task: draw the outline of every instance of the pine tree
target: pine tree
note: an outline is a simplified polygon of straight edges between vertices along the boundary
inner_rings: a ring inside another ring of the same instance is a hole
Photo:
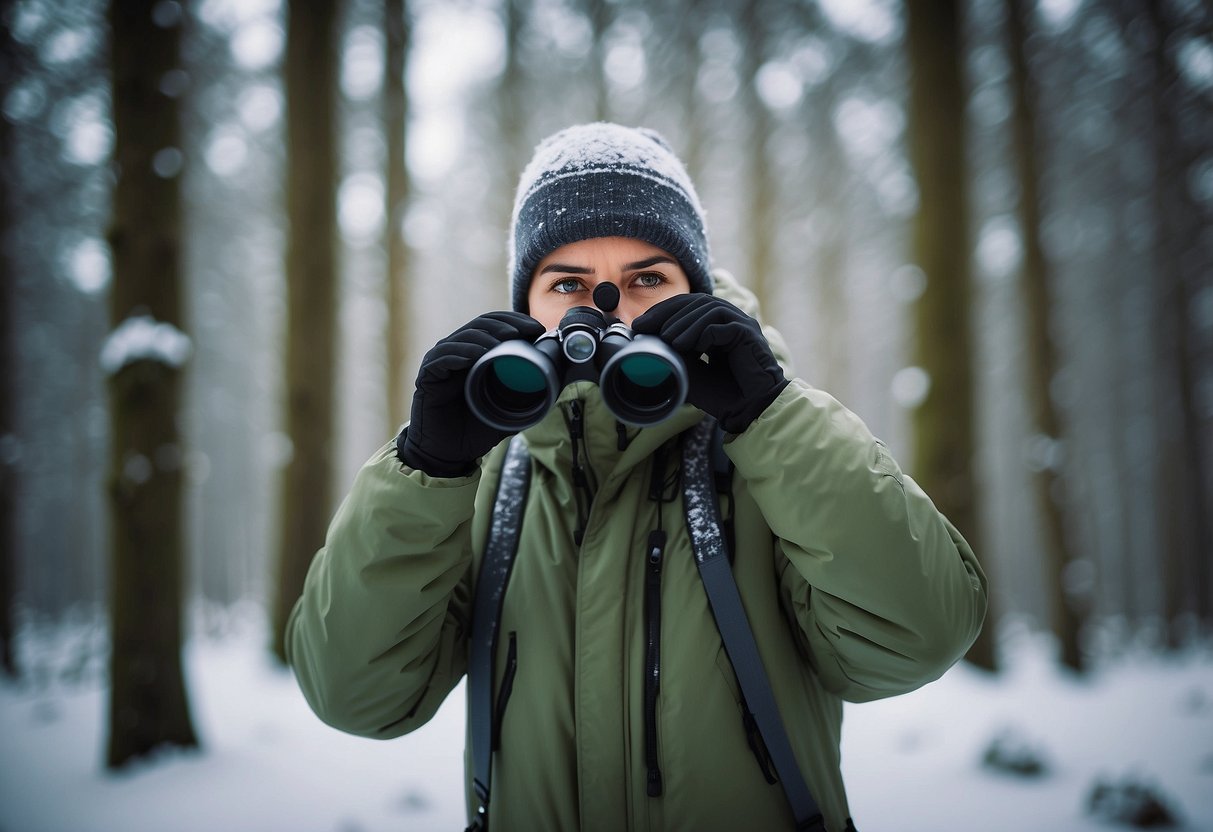
[[[1028,60],[1028,12],[1021,0],[1007,0],[1007,37],[1015,102],[1012,125],[1012,141],[1020,195],[1017,210],[1023,243],[1022,283],[1025,301],[1031,430],[1052,448],[1063,441],[1063,422],[1049,390],[1059,367],[1052,331],[1054,322],[1050,292],[1051,268],[1046,259],[1041,236],[1042,218],[1036,120],[1036,88]],[[1036,476],[1037,506],[1043,520],[1044,561],[1048,582],[1054,630],[1060,644],[1060,659],[1064,665],[1079,672],[1085,668],[1081,642],[1087,600],[1068,590],[1068,578],[1073,566],[1070,525],[1062,492],[1063,484],[1058,459],[1041,460]]]
[[[1196,296],[1202,284],[1209,286],[1210,263],[1202,246],[1203,231],[1208,228],[1209,210],[1195,202],[1188,184],[1208,145],[1207,132],[1191,127],[1202,107],[1179,73],[1175,48],[1185,24],[1193,31],[1208,31],[1209,19],[1185,20],[1180,10],[1155,3],[1144,3],[1151,37],[1147,57],[1151,81],[1154,227],[1152,292],[1156,371],[1155,375],[1157,512],[1162,543],[1163,609],[1168,645],[1179,646],[1186,634],[1185,618],[1210,619],[1210,554],[1213,550],[1213,505],[1206,473],[1210,427],[1197,401],[1201,370],[1194,327]],[[1189,136],[1205,135],[1203,146]]]
[[[408,333],[410,317],[408,248],[402,231],[410,194],[410,180],[406,163],[408,100],[405,72],[412,31],[411,13],[404,0],[384,0],[384,23],[386,56],[383,98],[384,127],[387,149],[386,201],[387,297],[388,317],[387,376],[388,430],[394,433],[407,418],[410,389],[406,375],[408,364]]]
[[[928,393],[914,413],[915,477],[978,553],[982,552],[978,537],[977,484],[974,471],[975,445],[973,343],[970,320],[971,307],[969,210],[965,164],[965,95],[961,9],[958,0],[943,0],[933,3],[907,2],[907,40],[910,74],[908,133],[910,156],[918,186],[919,203],[913,231],[912,257],[927,275],[926,287],[916,304],[916,361],[931,379]],[[982,668],[994,669],[993,616],[987,616],[987,623],[967,658]]]
[[[14,678],[18,672],[14,645],[15,631],[14,606],[16,591],[17,531],[16,527],[17,469],[16,449],[17,349],[14,308],[16,281],[11,266],[10,251],[0,249],[0,672]],[[16,45],[13,41],[8,14],[0,14],[0,89],[10,89],[17,73]],[[12,157],[12,128],[8,118],[0,118],[0,181],[9,181],[9,161]],[[0,240],[4,240],[11,224],[9,188],[0,194]]]
[[[337,156],[336,95],[338,12],[336,3],[311,3],[300,0],[290,3],[285,62],[285,85],[287,108],[287,210],[289,225],[286,266],[288,301],[286,341],[286,431],[293,451],[283,475],[277,579],[273,601],[273,650],[285,661],[285,630],[291,610],[301,593],[307,570],[324,537],[333,509],[334,433],[334,386],[338,285],[336,203]]]
[[[181,332],[181,158],[177,100],[161,92],[160,81],[179,61],[179,11],[151,0],[110,1],[115,186],[109,240],[114,261],[109,313],[114,330],[103,354],[110,396],[111,442],[109,487],[111,540],[111,682],[107,766],[117,768],[164,745],[191,747],[199,744],[192,725],[181,667],[183,566],[182,441],[178,427],[182,361],[188,342]],[[152,327],[168,351],[152,352],[136,343]]]

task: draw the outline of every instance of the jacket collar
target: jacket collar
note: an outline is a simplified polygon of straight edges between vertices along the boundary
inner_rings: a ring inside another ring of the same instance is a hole
[[[615,480],[649,457],[658,447],[700,421],[704,413],[686,404],[661,424],[646,428],[623,426],[627,448],[620,449],[620,424],[606,407],[597,385],[590,382],[576,382],[563,390],[555,405],[541,422],[524,432],[531,456],[539,464],[560,477],[568,477],[573,465],[574,415],[579,409],[582,415],[582,457],[596,486]]]

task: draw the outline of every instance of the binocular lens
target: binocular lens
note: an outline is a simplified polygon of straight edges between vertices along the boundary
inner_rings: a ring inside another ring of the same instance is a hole
[[[669,381],[672,371],[670,365],[657,356],[642,354],[625,357],[620,363],[619,370],[626,378],[630,382],[642,388],[652,388]]]
[[[642,343],[634,341],[618,353],[603,369],[599,384],[607,406],[622,422],[642,427],[657,424],[672,414],[685,400],[687,389],[687,377],[679,358],[659,341],[651,340]]]
[[[550,408],[559,392],[559,381],[551,365],[550,359],[532,345],[523,341],[506,341],[486,353],[472,366],[465,383],[465,398],[472,411],[482,422],[503,431],[516,432],[536,424]]]
[[[564,339],[563,345],[564,353],[569,360],[575,363],[584,363],[593,357],[597,348],[597,342],[593,335],[583,332],[573,332]]]
[[[507,355],[499,358],[492,362],[492,370],[497,379],[506,389],[519,393],[537,393],[544,390],[547,383],[544,375],[535,364],[521,357]]]

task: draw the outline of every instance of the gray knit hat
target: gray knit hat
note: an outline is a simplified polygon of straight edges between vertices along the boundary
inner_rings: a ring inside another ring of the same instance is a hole
[[[527,296],[533,270],[546,255],[566,244],[592,238],[619,236],[643,240],[672,254],[688,276],[692,292],[713,292],[704,211],[685,168],[665,140],[655,131],[601,122],[570,127],[542,141],[521,176],[514,205],[510,242],[510,273],[512,305],[516,311],[528,311]]]

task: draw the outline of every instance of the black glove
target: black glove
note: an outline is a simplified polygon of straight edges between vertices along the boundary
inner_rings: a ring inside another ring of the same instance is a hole
[[[424,357],[420,365],[411,411],[411,421],[397,439],[397,454],[404,463],[435,477],[455,477],[471,473],[477,460],[509,434],[482,423],[467,406],[464,394],[465,380],[473,364],[484,354],[504,341],[520,339],[532,342],[546,331],[538,321],[522,313],[499,311],[479,316],[436,344]]]
[[[703,293],[681,294],[660,302],[632,322],[634,332],[659,336],[686,359],[689,381],[688,401],[716,418],[728,433],[741,433],[767,408],[789,383],[755,319],[725,300]]]

